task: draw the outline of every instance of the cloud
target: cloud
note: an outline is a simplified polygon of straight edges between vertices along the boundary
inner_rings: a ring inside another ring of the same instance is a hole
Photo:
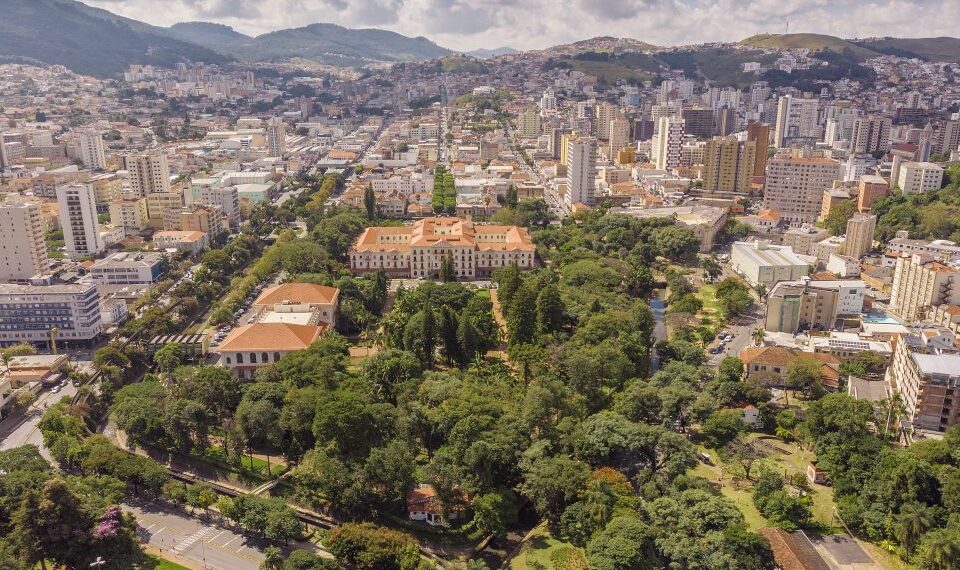
[[[155,0],[85,0],[90,4],[157,25],[170,25],[179,21],[206,20],[227,24],[244,33],[255,34],[324,21],[350,27],[381,27],[411,36],[424,35],[442,45],[457,50],[510,46],[522,49],[536,49],[602,35],[630,37],[662,45],[685,45],[713,41],[736,41],[757,33],[783,33],[789,20],[790,32],[826,33],[843,37],[956,35],[956,26],[960,19],[960,0],[685,0],[575,0],[567,2],[552,0],[167,0],[159,11]],[[909,26],[904,25],[903,14],[909,14]]]

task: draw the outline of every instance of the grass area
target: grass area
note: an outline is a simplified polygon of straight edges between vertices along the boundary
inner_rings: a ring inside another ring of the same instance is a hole
[[[181,565],[154,555],[148,555],[148,558],[154,563],[153,570],[190,570],[186,567]]]
[[[520,551],[510,562],[509,569],[514,570],[536,570],[541,567],[549,569],[554,567],[550,557],[556,549],[570,545],[552,536],[545,522],[531,531],[524,541]]]
[[[743,514],[749,526],[754,529],[769,525],[753,505],[752,496],[753,483],[745,478],[741,468],[735,464],[723,462],[716,453],[710,450],[702,450],[709,454],[714,465],[698,464],[693,473],[720,485],[721,492],[735,503]],[[747,439],[753,442],[763,442],[789,452],[785,454],[765,446],[761,446],[767,453],[766,457],[755,464],[750,472],[754,478],[764,468],[789,475],[796,473],[805,473],[806,467],[814,457],[813,452],[805,450],[796,445],[765,434],[748,434]],[[843,531],[834,519],[833,491],[831,487],[820,485],[812,485],[812,512],[814,521],[829,533]]]
[[[596,77],[599,81],[610,84],[615,83],[620,80],[626,81],[631,80],[641,81],[648,80],[652,78],[651,74],[635,70],[623,65],[611,62],[598,61],[574,60],[571,61],[574,70]]]
[[[710,284],[705,284],[700,287],[697,295],[703,303],[703,313],[708,315],[715,320],[722,316],[721,308],[718,300],[716,296],[716,285]]]

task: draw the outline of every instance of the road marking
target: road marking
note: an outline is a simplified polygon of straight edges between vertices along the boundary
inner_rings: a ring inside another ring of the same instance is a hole
[[[151,534],[151,537],[154,537],[167,530],[167,527],[162,527],[159,530]]]
[[[239,549],[238,549],[234,552],[238,553],[241,552],[245,547],[246,549],[246,544],[242,544]]]
[[[144,528],[145,531],[149,531],[154,527],[155,527],[157,523],[154,523],[149,526]]]
[[[226,530],[222,530],[222,531],[213,537],[207,540],[206,542],[210,543],[217,539],[219,537],[226,532]]]
[[[241,537],[238,535],[226,543],[221,546],[225,547],[227,546],[239,538]]]
[[[207,534],[214,531],[214,528],[206,527],[198,530],[193,534],[187,537],[174,547],[173,550],[178,554],[183,552],[202,539]]]

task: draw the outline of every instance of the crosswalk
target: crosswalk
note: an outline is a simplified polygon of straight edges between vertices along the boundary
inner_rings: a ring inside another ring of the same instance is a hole
[[[175,553],[179,554],[192,546],[197,542],[215,531],[215,529],[210,527],[206,527],[200,529],[193,534],[185,538],[175,545],[173,549]]]
[[[169,549],[173,554],[206,564],[208,568],[219,568],[218,564],[211,561],[211,555],[216,551],[221,552],[220,561],[235,560],[231,568],[256,568],[264,556],[256,549],[250,546],[245,537],[225,529],[209,526],[194,529],[177,524],[168,517],[140,512],[137,515],[139,527],[150,537],[149,541],[164,550]],[[249,567],[244,563],[250,563]]]

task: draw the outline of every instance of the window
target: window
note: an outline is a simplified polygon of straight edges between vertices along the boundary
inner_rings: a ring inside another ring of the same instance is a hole
[[[266,352],[262,352],[261,355],[261,362],[263,363],[267,363],[269,362],[268,353]]]
[[[243,357],[242,353],[237,353],[236,356],[236,360],[237,364],[243,364]]]
[[[275,352],[274,355],[274,362],[280,361],[281,355],[279,352]]]
[[[250,353],[250,363],[253,364],[257,363],[257,357],[256,353]]]

